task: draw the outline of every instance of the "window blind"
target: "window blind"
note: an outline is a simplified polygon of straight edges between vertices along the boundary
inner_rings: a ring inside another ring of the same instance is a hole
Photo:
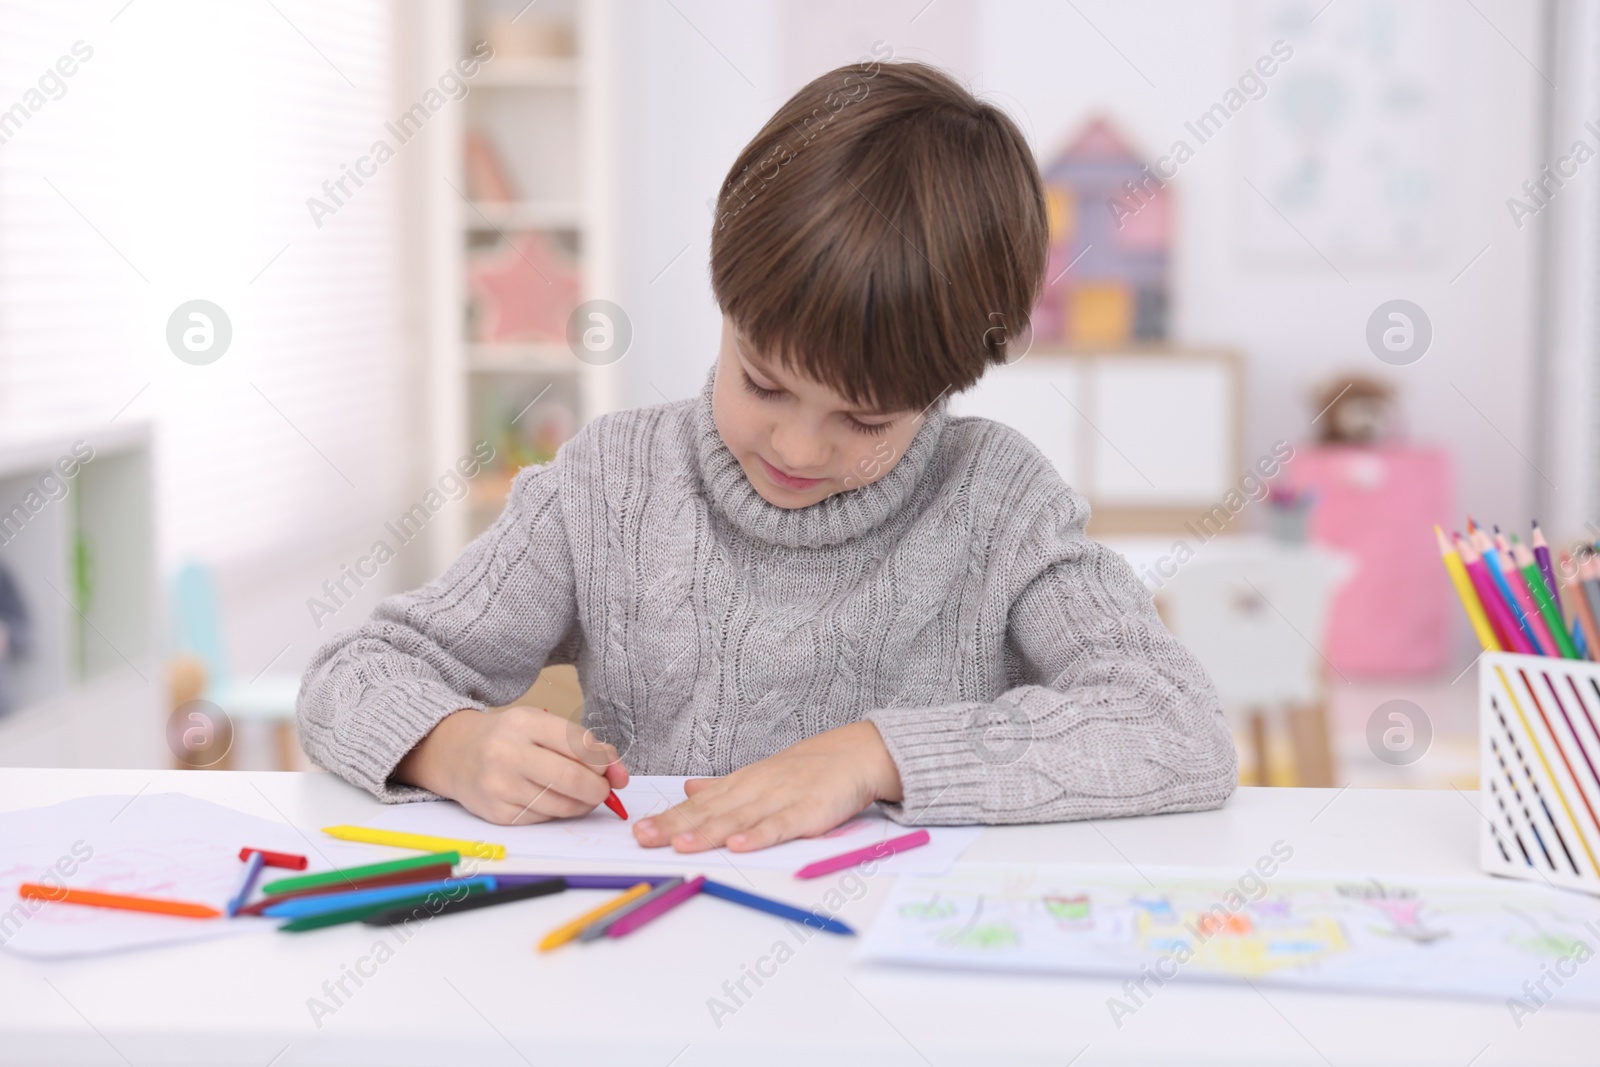
[[[400,496],[405,456],[398,169],[393,163],[365,182],[319,229],[305,205],[379,137],[395,96],[391,8],[376,0],[279,0],[249,4],[112,2],[80,5],[25,0],[0,4],[0,438],[84,436],[125,421],[145,420],[154,426],[158,541],[163,567],[192,556],[220,564],[258,559],[371,529]],[[232,342],[214,363],[185,362],[168,345],[168,319],[192,299],[215,303],[231,323]]]

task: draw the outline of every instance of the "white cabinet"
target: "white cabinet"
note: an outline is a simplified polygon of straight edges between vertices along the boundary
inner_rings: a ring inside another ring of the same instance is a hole
[[[983,416],[1007,423],[1027,435],[1056,467],[1064,479],[1090,499],[1097,531],[1153,531],[1173,528],[1219,501],[1239,479],[1240,373],[1237,358],[1227,352],[1169,351],[1059,354],[1034,352],[1012,365],[992,368],[976,386],[951,400],[954,414]]]

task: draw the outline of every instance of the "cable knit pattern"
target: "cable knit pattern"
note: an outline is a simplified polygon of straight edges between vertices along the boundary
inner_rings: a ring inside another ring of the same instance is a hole
[[[595,418],[546,464],[519,472],[504,512],[436,582],[381,602],[370,620],[320,648],[301,686],[298,723],[313,761],[390,802],[432,798],[430,792],[391,781],[395,765],[440,719],[458,709],[504,704],[524,692],[547,663],[575,663],[586,698],[584,722],[620,748],[634,773],[723,775],[813,734],[866,718],[878,727],[903,779],[904,801],[884,807],[898,822],[938,824],[1032,822],[1203,809],[1221,805],[1236,784],[1236,756],[1213,687],[1199,663],[1163,628],[1146,591],[1122,557],[1085,537],[1088,507],[1023,435],[988,419],[952,417],[943,402],[930,409],[904,455],[881,480],[799,509],[779,509],[760,496],[716,431],[711,409],[714,368],[696,398]]]

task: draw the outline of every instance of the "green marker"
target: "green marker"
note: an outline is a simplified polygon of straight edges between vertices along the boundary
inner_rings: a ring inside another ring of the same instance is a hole
[[[460,861],[459,851],[448,851],[348,868],[331,870],[273,881],[262,886],[262,893],[269,895],[350,882],[360,879],[403,871],[419,867],[448,863],[453,866]]]

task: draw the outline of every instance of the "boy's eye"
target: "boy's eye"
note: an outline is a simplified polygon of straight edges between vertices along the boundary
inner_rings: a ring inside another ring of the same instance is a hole
[[[750,378],[748,374],[741,374],[741,377],[748,392],[761,399],[771,399],[780,395],[780,391],[761,387]]]
[[[886,432],[893,422],[887,422],[872,424],[860,422],[860,421],[850,417],[849,422],[852,428],[858,432],[873,435],[880,435]]]

